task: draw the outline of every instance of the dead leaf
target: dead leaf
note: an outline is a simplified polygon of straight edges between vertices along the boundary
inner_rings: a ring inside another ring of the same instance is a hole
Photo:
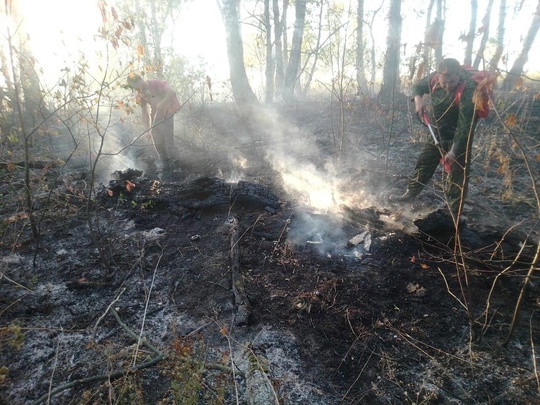
[[[422,287],[418,284],[408,283],[410,284],[407,284],[406,288],[408,292],[418,297],[423,297],[427,293],[427,289],[423,287]]]
[[[141,44],[140,43],[137,47],[137,55],[139,60],[143,57],[144,57],[145,52],[144,50],[144,46]]]
[[[129,180],[126,180],[126,189],[129,193],[130,192],[137,186]]]
[[[114,194],[112,190],[111,189],[107,189],[107,192],[110,197],[112,197]]]
[[[510,128],[514,128],[517,124],[517,117],[515,113],[512,113],[508,115],[505,121],[505,124]]]
[[[421,269],[429,269],[430,267],[429,265],[422,263],[419,265],[423,268]]]
[[[410,259],[411,264],[412,263],[415,263],[416,261],[415,255],[414,257],[413,255]]]
[[[18,221],[23,220],[29,218],[28,214],[24,212],[22,212],[11,216],[3,220],[4,224],[10,224],[18,222]]]
[[[118,21],[118,15],[115,8],[113,7],[111,7],[111,13],[114,20],[114,21]]]

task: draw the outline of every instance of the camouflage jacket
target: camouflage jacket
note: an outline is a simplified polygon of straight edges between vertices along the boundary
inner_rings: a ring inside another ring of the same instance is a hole
[[[455,91],[451,92],[447,92],[439,86],[437,81],[432,87],[433,79],[436,73],[422,79],[414,84],[412,89],[413,97],[417,95],[422,96],[426,94],[430,94],[433,114],[438,132],[439,136],[444,143],[449,143],[453,144],[453,151],[460,153],[466,149],[469,137],[473,135],[476,122],[475,109],[473,98],[477,83],[473,80],[464,72],[462,81],[465,80],[465,86],[461,95],[459,102],[456,102]]]

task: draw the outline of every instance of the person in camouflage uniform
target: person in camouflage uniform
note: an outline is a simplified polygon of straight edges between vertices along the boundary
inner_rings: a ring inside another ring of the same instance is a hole
[[[477,84],[463,68],[456,59],[446,58],[440,63],[436,72],[415,83],[412,90],[417,115],[422,118],[426,112],[426,106],[423,96],[427,94],[431,94],[431,102],[434,121],[433,129],[440,145],[436,145],[433,139],[424,145],[417,160],[414,174],[408,184],[406,192],[402,195],[396,195],[390,196],[390,202],[412,202],[419,194],[430,180],[440,162],[444,164],[445,169],[449,172],[445,189],[445,193],[449,207],[453,212],[457,213],[466,194],[471,160],[471,151],[475,127],[478,120],[473,99]]]

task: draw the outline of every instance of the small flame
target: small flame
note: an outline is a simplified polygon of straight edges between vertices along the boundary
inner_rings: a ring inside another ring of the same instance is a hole
[[[283,181],[287,187],[305,198],[305,203],[315,209],[322,211],[331,211],[336,209],[341,203],[341,194],[336,190],[333,183],[324,179],[308,170],[300,170],[293,173],[287,173],[283,174]]]

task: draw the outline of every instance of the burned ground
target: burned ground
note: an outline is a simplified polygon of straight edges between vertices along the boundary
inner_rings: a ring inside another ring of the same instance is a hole
[[[534,260],[538,230],[533,187],[518,152],[504,153],[509,137],[497,122],[481,123],[477,134],[474,173],[457,244],[455,227],[448,220],[439,189],[441,172],[413,207],[390,206],[386,196],[403,188],[425,131],[405,110],[385,110],[371,104],[333,105],[322,101],[301,103],[239,114],[233,106],[213,105],[187,109],[177,119],[177,140],[181,148],[177,171],[165,177],[157,173],[148,148],[127,150],[131,158],[108,163],[91,199],[87,199],[89,171],[76,165],[39,165],[32,169],[35,211],[40,231],[39,240],[32,239],[24,210],[21,167],[5,164],[2,173],[2,258],[0,403],[10,404],[48,403],[67,404],[210,404],[214,403],[289,404],[538,404],[539,392],[537,341],[540,335],[538,275],[534,272],[521,303],[517,325],[506,345],[524,278]]]

